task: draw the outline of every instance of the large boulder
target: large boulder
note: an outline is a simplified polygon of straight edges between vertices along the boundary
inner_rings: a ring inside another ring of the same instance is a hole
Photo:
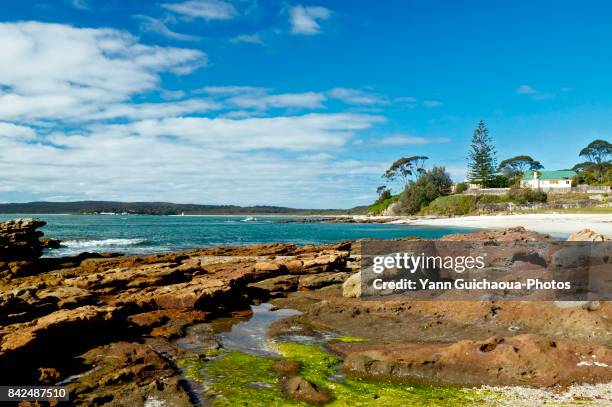
[[[590,229],[586,228],[586,229],[581,230],[572,234],[568,237],[567,241],[607,241],[611,239],[604,235],[596,232]]]
[[[343,286],[342,293],[344,297],[350,298],[354,298],[361,297],[361,272],[357,272],[344,281]]]

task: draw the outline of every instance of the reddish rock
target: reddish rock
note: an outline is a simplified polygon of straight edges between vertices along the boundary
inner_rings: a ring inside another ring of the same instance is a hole
[[[283,391],[287,397],[305,402],[310,404],[319,405],[325,404],[331,402],[333,399],[328,393],[317,388],[317,386],[311,383],[302,377],[300,376],[294,376],[283,382]]]
[[[296,361],[290,360],[279,360],[272,365],[271,369],[275,372],[283,376],[287,376],[294,375],[298,373],[300,369],[300,363]]]
[[[529,241],[533,242],[540,241],[553,241],[557,240],[548,235],[526,230],[523,226],[517,227],[499,230],[486,230],[472,233],[460,234],[453,234],[444,236],[439,239],[441,241],[485,241],[508,242],[520,242]]]
[[[535,335],[521,335],[507,338],[495,337],[477,341],[461,341],[451,344],[443,344],[401,343],[389,345],[335,343],[335,349],[346,357],[342,368],[348,372],[378,379],[406,380],[417,379],[447,384],[475,386],[484,384],[545,386],[562,385],[578,382],[606,382],[612,380],[612,352],[607,346],[554,340]]]

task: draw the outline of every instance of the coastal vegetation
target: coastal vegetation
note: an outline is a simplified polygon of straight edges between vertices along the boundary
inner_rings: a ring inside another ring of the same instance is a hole
[[[422,209],[419,213],[421,215],[438,215],[455,216],[473,214],[477,213],[480,205],[512,203],[519,205],[533,203],[542,203],[547,201],[547,194],[541,191],[536,191],[529,189],[524,189],[516,188],[511,190],[506,195],[470,195],[456,194],[445,196],[441,196]]]
[[[448,173],[446,172],[444,167],[435,167],[428,171],[424,171],[416,181],[411,181],[407,186],[401,195],[399,200],[401,213],[410,215],[418,213],[424,207],[439,197],[451,193],[452,181]]]
[[[312,384],[315,391],[326,394],[331,399],[330,406],[432,406],[450,403],[454,405],[471,405],[476,401],[498,396],[493,392],[489,391],[417,384],[408,384],[369,380],[348,376],[340,380],[335,379],[341,359],[317,345],[304,344],[292,342],[281,342],[273,345],[284,361],[296,362],[299,369],[293,376]],[[288,377],[280,377],[274,370],[274,366],[278,359],[272,357],[253,355],[235,351],[225,351],[218,357],[205,363],[198,357],[186,358],[179,363],[184,369],[191,380],[201,382],[208,378],[208,395],[212,400],[212,406],[261,405],[306,406],[310,404],[298,399],[288,397],[283,391],[283,382],[287,382]]]
[[[579,156],[588,160],[577,164],[572,168],[579,173],[573,183],[587,183],[593,185],[612,185],[612,163],[611,159],[612,151],[612,144],[606,140],[597,139],[590,143],[580,151]]]
[[[545,204],[548,200],[548,194],[541,190],[534,190],[521,186],[521,181],[528,171],[538,171],[544,168],[541,162],[529,155],[518,155],[502,160],[497,166],[497,152],[485,123],[481,120],[474,131],[468,153],[468,171],[466,181],[453,185],[443,166],[435,166],[430,170],[425,169],[425,162],[429,157],[417,155],[409,157],[403,157],[393,162],[382,178],[390,184],[400,184],[401,192],[394,195],[388,184],[379,186],[377,190],[379,197],[368,209],[369,214],[408,215],[464,215],[478,212],[478,208],[482,205],[507,204],[521,205],[536,204]],[[575,165],[573,169],[577,174],[572,180],[572,186],[586,183],[593,186],[606,185],[612,186],[612,143],[599,139],[590,143],[578,153],[586,161]],[[499,196],[499,191],[494,195],[486,195],[486,188],[509,188],[507,193]],[[463,195],[474,186],[484,188],[482,194]],[[555,197],[554,202],[575,201],[568,195],[567,199]],[[588,194],[582,200],[589,203]],[[554,209],[571,209],[562,206]]]

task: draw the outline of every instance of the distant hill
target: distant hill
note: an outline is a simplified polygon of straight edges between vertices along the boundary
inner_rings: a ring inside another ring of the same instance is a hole
[[[232,205],[213,205],[179,204],[164,202],[131,202],[97,201],[55,202],[42,202],[14,203],[0,204],[0,213],[49,214],[58,214],[62,213],[77,214],[118,213],[159,215],[179,215],[183,213],[187,215],[222,215],[241,214],[248,215],[279,214],[292,215],[357,214],[366,213],[366,206],[343,210],[337,209],[318,210],[314,209],[300,209],[272,206],[252,206],[244,207]]]

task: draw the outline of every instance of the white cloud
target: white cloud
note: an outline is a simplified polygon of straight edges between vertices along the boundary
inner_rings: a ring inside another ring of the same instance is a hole
[[[367,182],[383,170],[384,165],[374,162],[340,159],[336,156],[354,133],[373,125],[383,119],[377,117],[346,114],[326,115],[310,115],[239,120],[194,118],[174,118],[141,121],[122,125],[99,125],[74,134],[56,133],[38,137],[43,143],[0,137],[0,174],[12,174],[0,187],[0,198],[24,190],[42,199],[61,196],[63,200],[86,199],[129,200],[163,200],[179,202],[254,204],[266,203],[308,207],[343,207],[360,203],[356,198],[372,188]]]
[[[24,141],[28,141],[32,140],[36,138],[36,133],[33,129],[29,127],[16,125],[12,123],[0,122],[0,138],[10,138]]]
[[[245,34],[239,35],[230,39],[231,42],[236,43],[246,43],[253,44],[264,45],[264,42],[259,33],[254,33],[256,34]]]
[[[427,100],[423,101],[423,106],[425,106],[427,108],[432,108],[439,107],[443,105],[443,103],[437,100]]]
[[[266,93],[267,89],[263,88],[248,86],[208,86],[198,90],[202,92],[215,95],[237,95],[245,93]]]
[[[323,107],[323,103],[326,99],[325,94],[314,92],[292,93],[271,93],[271,90],[266,88],[246,86],[209,86],[198,90],[197,93],[205,93],[215,98],[226,107],[230,108],[264,110],[277,108],[298,109],[306,108],[313,109]]]
[[[160,90],[160,95],[162,98],[167,100],[180,99],[186,96],[186,93],[182,90]]]
[[[70,118],[83,118],[92,112],[100,111],[100,105],[118,103],[128,100],[132,95],[155,89],[159,84],[161,72],[173,72],[177,74],[186,74],[206,63],[206,55],[199,51],[178,48],[147,46],[138,43],[134,37],[124,32],[111,29],[94,29],[76,28],[66,25],[31,22],[17,23],[0,23],[0,59],[12,63],[0,65],[0,84],[5,90],[0,95],[0,119],[20,121],[49,118],[56,120]]]
[[[431,144],[446,143],[450,142],[450,139],[446,137],[426,137],[405,135],[397,134],[381,139],[381,144],[390,145],[420,145]]]
[[[536,93],[536,90],[532,87],[528,85],[522,85],[518,87],[516,91],[517,94],[532,94]]]
[[[76,8],[83,10],[90,10],[90,6],[88,1],[86,0],[71,0],[70,3]]]
[[[550,92],[543,92],[536,89],[531,86],[527,85],[522,85],[517,88],[516,93],[520,95],[531,95],[531,99],[537,101],[550,99],[554,98],[557,94]]]
[[[225,102],[242,109],[253,109],[262,110],[274,108],[317,108],[322,107],[326,98],[323,94],[312,92],[306,92],[304,93],[292,93],[267,95],[253,94],[249,94],[237,96],[227,99]]]
[[[144,45],[128,33],[111,29],[77,28],[65,25],[25,22],[0,24],[0,59],[12,64],[0,64],[0,174],[11,174],[0,182],[0,200],[26,196],[41,199],[163,200],[181,202],[255,204],[267,203],[311,207],[342,207],[362,203],[363,196],[374,190],[371,184],[384,169],[384,163],[346,158],[345,151],[361,132],[372,128],[385,120],[382,116],[352,113],[326,113],[271,116],[267,109],[312,109],[322,107],[328,95],[319,92],[275,93],[270,89],[247,86],[210,86],[195,92],[165,91],[161,75],[189,73],[206,63],[206,55],[196,50]],[[158,94],[169,101],[153,103],[141,101]]]
[[[198,113],[198,114],[221,109],[221,105],[213,101],[201,99],[191,99],[187,100],[164,103],[134,103],[130,104],[126,103],[106,105],[97,112],[88,113],[87,120],[99,120],[123,118],[132,119],[158,118],[183,115],[193,113]]]
[[[192,19],[200,18],[207,21],[214,20],[227,20],[235,18],[238,14],[233,5],[224,1],[216,0],[191,0],[179,3],[165,3],[161,5],[161,7],[187,18]]]
[[[142,15],[134,16],[141,20],[140,27],[141,31],[146,31],[156,33],[171,39],[182,41],[197,41],[201,39],[197,36],[179,33],[172,30],[168,27],[164,21],[147,16]]]
[[[285,116],[261,118],[234,119],[191,117],[179,117],[156,120],[145,120],[123,125],[114,125],[96,128],[96,132],[109,132],[127,137],[171,137],[180,142],[194,143],[203,146],[239,151],[266,149],[293,151],[312,151],[332,149],[343,146],[356,131],[366,129],[384,120],[378,116],[351,114],[308,114],[300,116]],[[61,143],[56,138],[54,142]]]
[[[296,5],[289,10],[291,27],[291,32],[294,34],[309,35],[315,35],[320,33],[321,29],[319,22],[326,20],[331,16],[331,12],[329,9],[322,7],[315,7]]]
[[[366,105],[366,106],[387,104],[388,100],[385,96],[357,89],[338,87],[329,90],[328,95],[332,98],[337,99],[349,104],[362,105]]]

